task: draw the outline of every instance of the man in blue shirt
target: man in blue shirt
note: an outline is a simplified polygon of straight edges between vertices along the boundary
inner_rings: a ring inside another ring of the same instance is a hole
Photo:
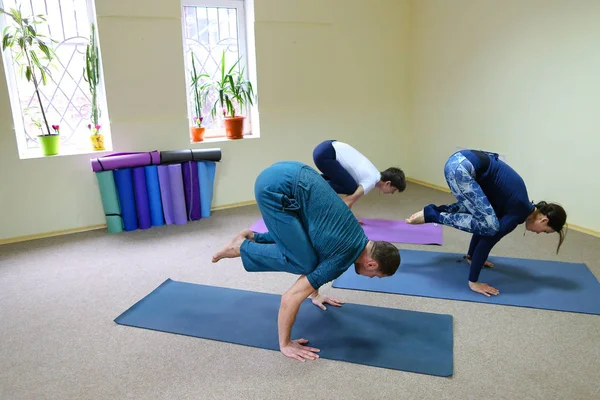
[[[498,154],[474,150],[462,150],[451,155],[445,165],[444,174],[449,187],[458,200],[454,204],[438,206],[431,204],[407,219],[408,223],[417,224],[433,222],[443,224],[473,234],[466,258],[470,264],[469,287],[474,291],[488,296],[500,294],[498,289],[477,281],[483,265],[492,267],[487,258],[493,246],[522,223],[526,223],[526,229],[533,232],[559,233],[557,253],[564,239],[565,233],[563,228],[566,221],[566,213],[562,206],[555,203],[540,202],[534,205],[529,199],[525,183],[519,174],[507,164],[500,160]]]
[[[357,273],[369,277],[382,277],[394,275],[400,264],[399,250],[389,242],[370,241],[349,208],[330,186],[315,170],[304,164],[292,161],[277,162],[261,172],[255,181],[255,196],[268,232],[260,233],[245,230],[236,235],[226,246],[214,255],[213,263],[223,258],[241,257],[244,268],[249,272],[276,271],[302,275],[282,297],[278,319],[280,350],[285,355],[302,361],[318,358],[318,349],[304,346],[306,339],[290,340],[291,330],[301,303],[309,296],[315,305],[325,309],[324,303],[339,307],[343,302],[319,294],[318,289],[323,285],[337,278],[353,264]]]

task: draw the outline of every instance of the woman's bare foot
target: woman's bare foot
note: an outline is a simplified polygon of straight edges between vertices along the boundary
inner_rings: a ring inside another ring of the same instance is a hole
[[[212,258],[212,262],[215,263],[219,261],[224,258],[235,258],[240,256],[240,247],[245,239],[246,241],[245,232],[241,232],[236,235],[229,243],[215,254]]]
[[[405,221],[409,224],[424,224],[425,222],[424,218],[424,214],[423,210],[420,211],[416,213],[415,213]]]

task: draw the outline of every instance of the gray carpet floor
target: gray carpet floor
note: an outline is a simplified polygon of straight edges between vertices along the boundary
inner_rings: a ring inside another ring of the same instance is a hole
[[[245,273],[239,259],[210,263],[211,255],[239,231],[260,217],[256,205],[214,212],[211,218],[180,226],[159,227],[148,230],[109,235],[103,230],[0,246],[0,399],[324,399],[569,399],[600,399],[600,316],[378,293],[339,290],[327,285],[322,292],[335,295],[348,302],[454,315],[454,377],[444,378],[321,359],[303,363],[285,357],[278,352],[117,325],[112,320],[167,279],[282,294],[297,277],[280,273]],[[558,257],[555,253],[557,235],[524,234],[522,225],[494,248],[493,255],[584,262],[600,278],[600,239],[571,230]],[[374,192],[355,206],[358,217],[402,219],[429,203],[449,203],[453,198],[448,194],[410,183],[406,192],[387,197]],[[466,252],[470,235],[444,227],[444,247],[400,245],[398,247],[433,251]]]

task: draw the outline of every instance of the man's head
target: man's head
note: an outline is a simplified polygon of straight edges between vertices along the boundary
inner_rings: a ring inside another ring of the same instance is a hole
[[[370,277],[385,277],[394,275],[400,265],[401,261],[399,250],[393,245],[391,243],[383,241],[369,241],[364,251],[355,263],[355,269],[357,274]]]
[[[406,187],[406,181],[404,172],[400,169],[395,167],[390,167],[380,173],[381,175],[380,181],[379,181],[377,186],[382,193],[387,194],[392,194],[396,192],[403,192]]]

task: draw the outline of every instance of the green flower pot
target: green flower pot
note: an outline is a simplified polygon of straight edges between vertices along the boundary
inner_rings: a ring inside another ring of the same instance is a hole
[[[43,155],[46,156],[55,155],[59,153],[60,135],[56,134],[49,135],[42,135],[38,136],[40,143]]]

